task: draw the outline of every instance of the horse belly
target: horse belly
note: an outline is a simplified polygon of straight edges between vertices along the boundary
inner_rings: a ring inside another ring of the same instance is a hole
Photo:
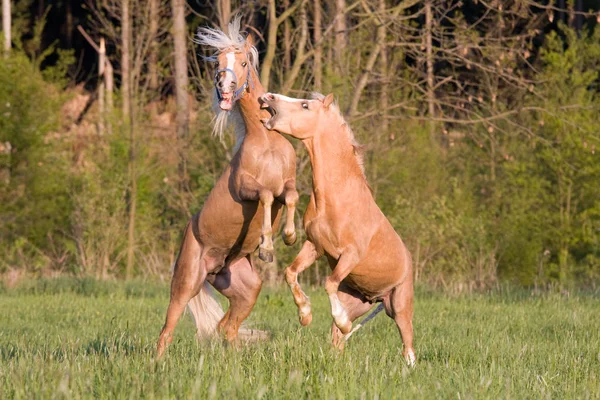
[[[405,280],[412,278],[412,267],[408,251],[398,236],[394,233],[393,237],[388,236],[387,241],[380,237],[374,237],[367,253],[351,272],[347,278],[349,284],[366,295],[369,298],[376,299],[382,297]]]

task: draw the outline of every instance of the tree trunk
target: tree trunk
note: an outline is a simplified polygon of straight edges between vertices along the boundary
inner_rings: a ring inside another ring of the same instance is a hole
[[[157,65],[158,61],[158,45],[157,41],[158,25],[159,18],[158,13],[158,0],[149,0],[150,13],[149,30],[150,49],[148,57],[149,88],[150,90],[150,105],[149,110],[152,118],[157,115],[157,103],[156,103],[158,87],[158,69]]]
[[[188,86],[187,55],[185,13],[185,0],[172,0],[173,26],[175,77],[175,86],[177,110],[176,113],[176,124],[178,147],[180,154],[179,172],[180,184],[182,188],[185,187],[186,175],[186,158],[184,154],[184,143],[187,137],[189,126],[189,110],[187,90]]]
[[[269,91],[270,72],[275,55],[277,38],[277,30],[278,26],[277,22],[276,9],[274,0],[268,0],[268,31],[266,55],[261,66],[261,75],[260,79],[265,91]]]
[[[2,7],[3,15],[3,20],[2,29],[4,33],[4,56],[8,58],[9,52],[10,54],[12,40],[11,39],[11,5],[10,0],[3,0],[3,9]]]
[[[379,73],[381,77],[380,88],[380,102],[382,111],[381,126],[380,125],[381,132],[380,136],[387,137],[388,127],[387,110],[389,102],[388,89],[388,84],[387,80],[388,76],[388,58],[386,40],[386,27],[383,20],[380,20],[377,30],[377,42],[381,44],[381,47],[379,59]],[[379,10],[380,15],[383,15],[386,9],[386,0],[379,0]]]
[[[295,58],[294,63],[281,89],[282,94],[287,94],[291,89],[301,69],[304,59],[305,48],[308,38],[308,27],[305,4],[303,3],[300,8],[299,15],[300,27],[301,31]]]
[[[322,47],[321,40],[322,36],[321,27],[321,4],[320,0],[313,0],[314,15],[313,16],[314,19],[313,24],[313,40],[315,48],[314,55],[314,82],[315,90],[319,92],[322,90]]]
[[[121,65],[121,83],[122,105],[122,112],[125,119],[129,119],[131,108],[130,77],[130,48],[131,38],[129,4],[129,0],[122,0],[121,7],[121,40],[122,44]]]
[[[371,74],[373,68],[382,47],[382,43],[378,42],[372,49],[366,64],[355,88],[352,98],[350,107],[348,109],[347,114],[350,116],[356,114],[362,93],[368,82],[369,75]]]
[[[66,0],[65,5],[65,14],[66,12],[65,21],[65,42],[66,48],[71,49],[72,47],[73,30],[74,28],[73,21],[72,4],[72,0]]]
[[[299,5],[304,4],[305,0],[297,0],[293,5],[288,8],[277,18],[275,0],[268,0],[268,17],[269,23],[268,28],[267,47],[265,57],[261,66],[260,79],[265,91],[269,91],[270,78],[270,74],[277,46],[277,33],[279,25],[285,21],[295,10]]]
[[[228,33],[228,24],[231,18],[231,0],[217,0],[217,11],[219,24],[222,31]]]
[[[426,73],[427,95],[428,110],[429,118],[431,118],[430,124],[430,139],[434,140],[435,130],[435,123],[433,119],[435,116],[435,101],[433,89],[434,81],[433,59],[432,38],[432,24],[433,24],[431,0],[427,0],[425,3],[426,25],[425,38],[426,44]]]
[[[289,71],[291,67],[291,32],[289,20],[286,19],[284,23],[284,54],[283,58],[284,70]],[[289,0],[283,0],[283,8],[288,10],[289,6]]]
[[[135,160],[136,156],[135,149],[134,118],[132,111],[132,105],[130,79],[130,54],[131,32],[129,5],[129,0],[122,0],[121,7],[121,39],[122,43],[121,68],[122,113],[129,130],[129,151],[128,170],[130,182],[129,195],[129,212],[127,253],[126,278],[129,279],[133,276],[134,254],[135,248],[135,226],[137,195],[137,182]]]
[[[99,56],[99,60],[98,64],[99,68],[98,73],[98,116],[98,130],[100,135],[104,135],[105,131],[105,81],[104,79],[106,59],[106,54],[105,39],[102,37],[100,40]]]
[[[110,62],[106,62],[104,74],[104,80],[106,91],[106,115],[108,116],[107,125],[107,130],[109,134],[112,134],[112,122],[114,106],[113,98],[114,88],[114,76],[112,64]]]
[[[346,51],[346,31],[347,29],[345,11],[346,5],[345,0],[335,0],[336,9],[335,34],[334,61],[336,64],[338,71],[343,71],[344,69],[343,56]]]

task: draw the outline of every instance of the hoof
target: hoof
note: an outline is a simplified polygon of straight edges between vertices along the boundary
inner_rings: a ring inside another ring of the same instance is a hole
[[[283,237],[284,243],[288,246],[289,246],[293,245],[296,241],[297,239],[297,235],[295,231],[292,231],[294,232],[290,235],[286,235],[284,232]]]
[[[409,367],[414,368],[416,365],[416,357],[412,349],[404,353],[403,355]]]
[[[273,262],[274,257],[273,256],[273,252],[274,251],[261,248],[259,248],[259,258],[263,261],[269,263]]]
[[[309,314],[299,315],[300,322],[303,327],[308,326],[312,321],[312,312],[307,313]]]

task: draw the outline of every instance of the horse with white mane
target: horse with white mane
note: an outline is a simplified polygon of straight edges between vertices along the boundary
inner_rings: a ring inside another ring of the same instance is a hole
[[[265,128],[260,120],[269,113],[260,109],[258,98],[265,92],[258,78],[258,55],[251,36],[244,37],[240,31],[240,19],[236,18],[229,25],[228,33],[212,28],[199,28],[197,42],[217,49],[212,59],[218,64],[214,80],[217,111],[214,133],[222,135],[225,125],[234,124],[237,141],[233,158],[204,203],[202,210],[191,219],[186,228],[182,244],[174,269],[171,287],[171,296],[165,323],[157,343],[157,352],[160,357],[172,339],[172,334],[177,322],[188,303],[195,320],[199,336],[211,336],[221,330],[228,341],[235,341],[239,335],[248,338],[255,334],[263,336],[264,332],[239,328],[253,308],[261,288],[262,282],[254,266],[251,255],[260,244],[259,257],[266,261],[272,261],[273,255],[272,231],[278,227],[283,205],[287,206],[287,216],[283,234],[284,243],[291,245],[296,239],[294,216],[298,195],[295,187],[296,159],[292,145],[280,135]],[[209,283],[229,299],[230,307],[225,315],[213,295]]]

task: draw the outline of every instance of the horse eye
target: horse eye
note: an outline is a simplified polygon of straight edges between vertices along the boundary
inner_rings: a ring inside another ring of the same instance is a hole
[[[247,62],[243,61],[245,62],[242,62],[241,66],[242,64],[242,67],[246,67],[247,66]]]
[[[304,102],[303,104],[302,102],[302,106],[304,109],[308,109],[309,108],[308,103]]]

